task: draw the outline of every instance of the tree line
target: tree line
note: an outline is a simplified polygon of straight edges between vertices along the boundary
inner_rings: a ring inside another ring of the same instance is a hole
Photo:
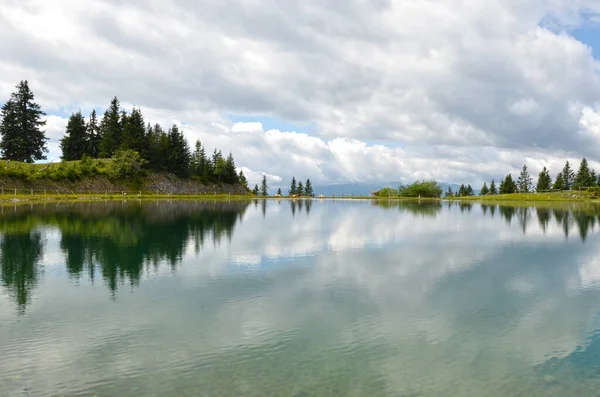
[[[514,179],[511,173],[507,174],[497,185],[493,178],[489,185],[485,181],[480,191],[480,195],[490,195],[520,193],[544,192],[570,190],[582,190],[594,187],[600,187],[600,175],[596,174],[595,170],[591,169],[585,156],[581,161],[576,173],[568,160],[563,168],[556,176],[553,180],[547,167],[543,167],[538,176],[537,182],[535,185],[526,165],[524,165],[516,181]],[[458,197],[471,196],[476,195],[470,185],[461,185],[460,189],[455,192],[449,187],[445,194],[445,197]]]
[[[196,140],[193,152],[184,135],[176,124],[166,130],[159,124],[146,123],[140,109],[134,108],[129,113],[122,109],[118,98],[114,97],[101,118],[93,109],[87,118],[80,111],[72,114],[69,118],[64,135],[60,142],[63,161],[112,158],[124,162],[129,169],[143,169],[159,172],[169,172],[183,178],[191,177],[200,180],[204,183],[240,183],[247,188],[247,181],[242,171],[238,173],[232,153],[225,157],[221,151],[215,148],[212,154],[207,152],[206,147]],[[15,91],[1,109],[0,118],[0,148],[3,159],[32,163],[46,158],[48,140],[43,129],[46,123],[42,118],[45,114],[34,100],[34,95],[25,79],[18,84]]]

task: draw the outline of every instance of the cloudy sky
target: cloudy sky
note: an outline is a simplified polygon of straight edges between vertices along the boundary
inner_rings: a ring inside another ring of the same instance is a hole
[[[584,155],[600,172],[600,3],[595,0],[287,0],[172,0],[133,0],[126,3],[115,0],[0,0],[0,101],[4,103],[20,80],[28,80],[38,102],[48,114],[49,158],[60,158],[58,143],[69,115],[74,111],[104,110],[113,96],[118,96],[125,108],[140,107],[148,121],[181,125],[190,140],[201,139],[209,149],[216,147],[233,152],[238,164],[255,183],[265,172],[273,184],[287,184],[293,175],[319,184],[353,181],[378,182],[434,178],[443,182],[476,184],[520,169],[525,162],[535,174],[545,165],[555,176],[567,158],[578,162]]]

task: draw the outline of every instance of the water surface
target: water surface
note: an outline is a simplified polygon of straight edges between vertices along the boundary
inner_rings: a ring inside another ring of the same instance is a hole
[[[250,202],[195,202],[189,201],[70,203],[0,207],[0,396],[511,396],[597,396],[600,389],[600,209],[590,205],[499,206],[464,203],[274,200]]]

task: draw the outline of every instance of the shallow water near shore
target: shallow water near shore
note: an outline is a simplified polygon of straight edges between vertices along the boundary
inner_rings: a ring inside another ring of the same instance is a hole
[[[442,202],[319,200],[202,201],[128,201],[54,203],[0,207],[0,396],[413,396],[597,396],[600,385],[600,208],[590,204],[565,203],[553,205]]]

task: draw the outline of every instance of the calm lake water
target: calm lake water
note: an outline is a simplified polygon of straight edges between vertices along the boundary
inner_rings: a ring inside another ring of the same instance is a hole
[[[247,202],[150,202],[64,203],[0,208],[0,396],[290,396],[598,396],[600,385],[600,208],[571,204],[548,207],[439,203],[344,201],[271,201]]]

